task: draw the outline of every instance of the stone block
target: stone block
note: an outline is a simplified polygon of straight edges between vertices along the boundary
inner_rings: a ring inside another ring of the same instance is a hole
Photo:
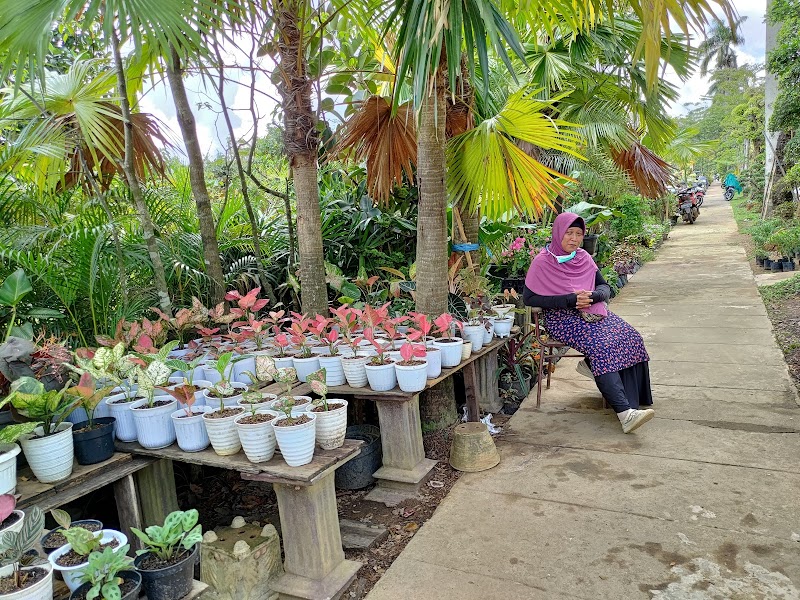
[[[246,524],[241,517],[236,517],[231,526],[217,528],[205,534],[202,545],[201,560],[201,581],[210,586],[204,595],[204,600],[277,600],[278,594],[272,587],[272,583],[284,573],[281,557],[280,539],[274,526],[269,524],[262,527],[256,524]]]

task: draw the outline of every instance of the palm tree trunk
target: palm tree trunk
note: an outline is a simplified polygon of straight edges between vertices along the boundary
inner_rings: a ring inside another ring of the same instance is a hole
[[[217,304],[224,301],[225,289],[224,276],[216,232],[214,217],[204,175],[204,165],[194,116],[186,92],[180,58],[176,50],[171,47],[171,56],[167,63],[166,71],[171,90],[179,124],[186,149],[189,162],[190,181],[197,211],[206,272],[211,282],[212,304]]]
[[[308,76],[305,56],[304,37],[301,31],[300,4],[297,0],[278,0],[275,17],[278,31],[278,49],[281,78],[278,88],[281,95],[284,120],[284,142],[295,185],[297,217],[296,228],[299,258],[302,309],[304,313],[328,315],[328,304],[321,227],[321,215],[319,197],[317,156],[319,148],[319,137],[316,128],[316,117],[311,103],[312,83]]]
[[[167,286],[164,266],[159,253],[153,225],[136,172],[134,162],[134,147],[130,105],[128,98],[126,78],[120,52],[120,42],[115,31],[112,41],[115,65],[120,98],[120,105],[124,129],[124,147],[123,170],[143,228],[143,236],[153,268],[155,285],[161,310],[168,314],[172,314],[171,302]],[[129,285],[126,280],[120,285]]]

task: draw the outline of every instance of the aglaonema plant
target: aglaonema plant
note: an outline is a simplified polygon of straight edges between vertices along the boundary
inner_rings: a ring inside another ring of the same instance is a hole
[[[327,399],[328,387],[326,383],[326,370],[324,367],[306,376],[306,381],[314,393],[320,396],[320,399],[314,400],[313,405],[322,406],[326,412],[329,410]]]

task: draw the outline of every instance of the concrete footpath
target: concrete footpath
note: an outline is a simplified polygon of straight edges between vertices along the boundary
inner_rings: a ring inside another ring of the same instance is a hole
[[[575,360],[560,360],[551,389],[543,394],[542,409],[535,409],[535,393],[523,403],[498,445],[503,456],[500,465],[486,472],[464,475],[368,596],[368,600],[483,600],[632,599],[709,600],[800,599],[800,408],[738,236],[731,209],[716,186],[711,189],[696,225],[677,224],[654,260],[638,272],[610,307],[643,333],[650,355],[656,418],[631,435],[623,435],[613,412],[601,409],[601,398],[592,381],[575,373]]]

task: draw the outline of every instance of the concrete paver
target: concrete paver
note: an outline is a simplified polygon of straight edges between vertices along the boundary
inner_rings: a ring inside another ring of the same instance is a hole
[[[800,410],[796,394],[758,293],[728,205],[717,187],[711,189],[696,225],[677,225],[655,260],[641,269],[612,303],[612,309],[640,329],[650,353],[656,418],[632,435],[623,435],[612,412],[601,408],[601,397],[592,381],[575,373],[573,360],[559,362],[551,389],[544,392],[541,409],[535,409],[535,394],[524,402],[498,441],[502,462],[490,471],[464,475],[368,596],[369,600],[406,598],[445,600],[500,599],[718,600],[800,600]]]

